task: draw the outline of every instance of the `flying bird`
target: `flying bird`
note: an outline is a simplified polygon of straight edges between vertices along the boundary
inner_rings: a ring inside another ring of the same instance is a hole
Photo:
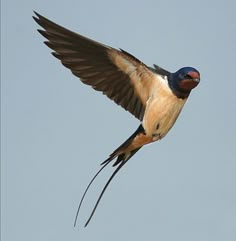
[[[142,147],[147,144],[160,140],[167,134],[174,124],[179,115],[191,92],[200,82],[200,75],[199,71],[192,67],[184,67],[173,73],[166,70],[156,65],[149,67],[129,53],[121,49],[116,49],[97,42],[67,29],[51,21],[35,12],[34,20],[45,30],[38,30],[40,34],[46,38],[45,44],[54,51],[52,53],[66,67],[85,84],[92,86],[95,90],[100,91],[109,98],[139,119],[141,123],[135,132],[122,144],[114,151],[110,155],[106,160],[101,163],[101,167],[92,179],[85,190],[79,205],[76,216],[74,225],[76,225],[78,215],[85,196],[89,188],[97,176],[111,161],[116,168],[104,187],[85,225],[86,227],[91,219],[105,191],[113,178],[132,156]]]

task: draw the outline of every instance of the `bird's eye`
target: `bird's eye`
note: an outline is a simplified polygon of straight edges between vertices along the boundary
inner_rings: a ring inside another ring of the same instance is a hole
[[[191,78],[193,77],[188,74],[184,75],[184,78],[187,79],[193,79]]]

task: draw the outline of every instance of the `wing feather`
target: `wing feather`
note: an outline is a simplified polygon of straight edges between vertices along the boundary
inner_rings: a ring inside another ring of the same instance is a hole
[[[61,61],[63,65],[71,70],[74,75],[80,78],[83,83],[91,86],[96,90],[101,91],[111,99],[142,121],[147,101],[150,96],[154,82],[158,80],[155,77],[156,73],[136,58],[123,50],[118,50],[102,44],[73,32],[62,27],[42,16],[37,13],[35,13],[37,17],[33,17],[34,19],[44,30],[38,30],[40,34],[46,38],[45,44],[54,51],[52,54]]]

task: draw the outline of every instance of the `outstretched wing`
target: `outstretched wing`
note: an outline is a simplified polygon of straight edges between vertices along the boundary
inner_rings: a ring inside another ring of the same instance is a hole
[[[44,43],[54,51],[52,54],[56,57],[61,60],[62,64],[71,70],[73,74],[80,78],[83,83],[91,86],[96,90],[101,91],[111,99],[135,116],[137,118],[142,120],[147,101],[151,94],[152,87],[155,81],[157,81],[156,75],[157,73],[145,65],[138,59],[123,50],[118,50],[94,41],[64,28],[45,18],[37,13],[35,13],[37,17],[33,17],[34,19],[44,30],[37,30],[48,40]]]

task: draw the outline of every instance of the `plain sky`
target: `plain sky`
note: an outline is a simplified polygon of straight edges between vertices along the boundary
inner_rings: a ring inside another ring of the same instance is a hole
[[[69,240],[132,241],[154,240],[167,241],[236,241],[236,106],[236,76],[236,28],[235,1],[209,1],[203,0],[155,1],[107,0],[93,1],[71,0],[64,1],[2,0],[1,13],[1,152],[1,220],[2,228],[1,237],[3,241],[62,241]],[[74,228],[73,223],[78,203],[87,184],[98,168],[100,163],[138,127],[139,121],[100,93],[83,84],[65,68],[50,54],[51,50],[43,44],[44,38],[35,30],[40,27],[32,20],[33,10],[76,32],[116,48],[121,48],[131,53],[148,65],[157,64],[173,72],[184,66],[193,66],[201,72],[201,83],[192,93],[173,129],[162,141],[145,147],[133,157],[111,183],[93,219],[87,228],[82,228],[101,189],[113,168],[109,167],[96,181],[85,200],[78,221],[78,226]]]

